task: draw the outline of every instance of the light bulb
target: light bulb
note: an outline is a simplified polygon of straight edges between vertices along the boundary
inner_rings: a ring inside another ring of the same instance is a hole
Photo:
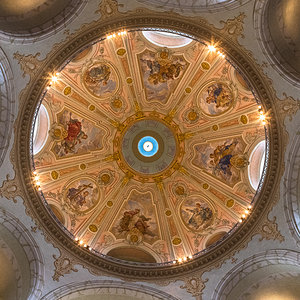
[[[179,258],[178,261],[180,264],[182,262],[182,258]]]
[[[189,259],[192,259],[192,255],[189,255]]]
[[[79,243],[81,246],[83,243],[83,241],[81,239]]]
[[[216,50],[216,48],[212,45],[208,45],[208,48],[210,52],[215,52]]]
[[[183,257],[183,261],[187,261],[187,257]]]
[[[246,217],[245,214],[242,214],[242,218],[245,218]]]
[[[249,211],[247,210],[244,211],[246,212],[244,213],[249,214]]]

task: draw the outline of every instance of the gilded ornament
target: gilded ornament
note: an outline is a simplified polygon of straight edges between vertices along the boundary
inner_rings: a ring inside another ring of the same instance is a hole
[[[234,200],[233,199],[229,199],[228,201],[227,199],[226,206],[229,208],[233,207],[234,203]]]
[[[185,91],[187,94],[191,93],[192,89],[189,87],[188,86],[185,90]]]
[[[210,68],[210,64],[207,62],[205,61],[201,63],[201,66],[203,70],[209,70]]]
[[[112,207],[113,206],[113,202],[109,200],[108,202],[107,200],[107,205],[108,207]]]
[[[206,183],[204,183],[203,186],[204,189],[208,189],[209,187],[210,186]]]
[[[243,124],[247,124],[248,123],[248,119],[246,115],[242,115],[240,118],[241,123]]]
[[[180,245],[182,241],[181,238],[177,237],[175,237],[172,241],[173,245],[178,246],[176,245]]]
[[[130,239],[132,243],[134,243],[138,242],[139,239],[137,235],[134,234],[130,236]]]
[[[127,84],[132,84],[133,81],[131,77],[130,77],[126,79]]]
[[[98,231],[98,227],[94,224],[90,224],[89,226],[89,230],[92,232],[97,232]]]
[[[67,95],[66,96],[70,94],[72,90],[70,86],[69,86],[65,88],[63,92],[65,94],[63,95]]]
[[[196,121],[199,117],[198,113],[193,110],[189,112],[188,115],[188,119],[191,121]]]
[[[59,176],[59,173],[58,172],[54,170],[54,171],[51,172],[51,177],[53,180],[57,180]]]
[[[218,125],[213,125],[212,128],[215,132],[216,131],[219,129]]]
[[[111,103],[112,107],[116,109],[118,109],[122,108],[123,104],[122,100],[118,99],[114,99]]]
[[[109,183],[110,179],[110,175],[106,173],[102,175],[101,174],[100,180],[105,184]]]
[[[166,210],[165,215],[167,216],[171,216],[171,214],[172,214],[170,210]]]
[[[79,165],[79,167],[81,170],[85,170],[86,168],[86,164],[83,163]]]
[[[178,195],[184,195],[185,194],[185,190],[183,186],[177,186],[175,190],[175,193]]]
[[[96,109],[95,105],[90,105],[89,108],[90,111],[94,111]]]
[[[126,53],[126,50],[123,48],[121,48],[117,50],[117,55],[122,56]]]

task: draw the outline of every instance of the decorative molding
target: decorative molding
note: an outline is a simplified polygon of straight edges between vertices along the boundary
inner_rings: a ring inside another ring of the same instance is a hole
[[[268,217],[265,222],[259,227],[259,231],[258,232],[261,236],[262,237],[258,240],[260,241],[264,240],[262,239],[271,240],[278,240],[280,243],[284,241],[285,239],[280,232],[278,228],[278,224],[276,222],[276,217],[274,216],[272,220],[268,220],[270,219]]]
[[[14,55],[13,58],[17,60],[18,60],[18,64],[20,65],[21,69],[23,72],[22,76],[25,77],[25,75],[29,75],[31,79],[34,75],[35,75],[41,66],[42,65],[42,61],[41,61],[37,58],[41,55],[40,54],[39,52],[34,55],[31,54],[27,55],[21,54],[17,51]]]
[[[61,256],[56,259],[56,272],[54,276],[55,280],[73,270],[74,261],[68,253],[74,253],[77,261],[92,272],[105,272],[132,280],[139,280],[164,281],[173,280],[180,274],[190,274],[194,270],[206,270],[218,267],[227,259],[231,257],[248,243],[255,231],[257,225],[271,209],[275,192],[281,176],[278,172],[278,166],[282,165],[283,150],[282,137],[282,129],[279,123],[274,102],[275,94],[269,79],[246,49],[238,43],[237,38],[242,35],[243,23],[243,16],[224,21],[224,28],[218,29],[203,19],[197,18],[184,17],[174,13],[160,13],[145,9],[138,9],[132,12],[122,13],[115,12],[114,18],[102,18],[89,24],[85,24],[75,33],[68,36],[64,42],[55,45],[43,62],[42,68],[36,67],[30,78],[30,83],[22,93],[18,119],[15,126],[16,140],[14,147],[15,151],[15,158],[13,162],[20,182],[19,186],[23,190],[26,213],[30,214],[37,224],[55,247],[60,248]],[[251,222],[245,222],[236,228],[228,238],[210,250],[204,255],[194,259],[187,264],[171,265],[158,265],[154,268],[145,268],[144,264],[129,262],[124,264],[111,258],[107,258],[74,246],[73,240],[58,225],[42,202],[37,191],[32,187],[31,177],[29,145],[32,120],[34,115],[35,108],[45,87],[48,74],[60,68],[66,60],[88,44],[110,32],[126,29],[135,29],[140,27],[155,28],[168,28],[175,31],[181,31],[194,36],[200,40],[209,41],[213,40],[221,45],[224,51],[239,69],[244,70],[259,99],[262,99],[263,105],[266,111],[270,111],[270,118],[268,126],[270,133],[270,152],[265,181],[261,188],[260,194],[256,201],[255,208],[251,214]],[[201,282],[196,281],[198,285],[200,290]],[[68,267],[63,267],[66,262]]]
[[[285,118],[288,117],[291,122],[293,117],[296,113],[297,113],[300,108],[300,99],[295,100],[293,97],[289,96],[288,97],[286,93],[283,93],[285,99],[281,100],[278,99],[277,103],[280,116],[283,120],[283,122]]]
[[[55,255],[53,255],[54,260],[55,258],[54,264],[55,268],[55,272],[53,276],[52,277],[54,281],[59,281],[59,279],[60,277],[66,275],[64,274],[69,274],[72,272],[70,271],[77,272],[79,270],[74,267],[75,261],[74,259],[70,257],[67,253],[60,251],[60,256],[58,257]]]
[[[182,279],[184,280],[185,284],[180,286],[180,288],[185,289],[188,293],[192,294],[192,296],[196,297],[197,300],[202,300],[202,294],[205,287],[205,283],[209,280],[208,279],[202,280],[201,276],[203,274],[195,276]]]
[[[221,24],[224,24],[223,28],[220,31],[220,33],[228,35],[230,38],[236,42],[237,42],[238,37],[244,38],[244,33],[243,35],[244,29],[244,19],[246,16],[244,12],[243,12],[238,15],[239,16],[232,18],[234,19],[229,19],[226,21],[220,21]]]
[[[13,179],[9,179],[9,174],[6,175],[6,180],[4,180],[1,187],[0,188],[0,196],[3,197],[8,198],[6,199],[11,200],[15,203],[17,203],[16,197],[19,195],[18,185],[19,186],[17,182],[16,177]]]

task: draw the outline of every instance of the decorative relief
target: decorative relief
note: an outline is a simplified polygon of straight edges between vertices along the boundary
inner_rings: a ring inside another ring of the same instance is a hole
[[[284,100],[279,100],[278,99],[277,104],[279,107],[280,114],[283,119],[285,119],[285,117],[289,117],[289,120],[292,121],[292,117],[297,113],[300,108],[300,99],[295,100],[294,98],[286,95],[288,94],[285,93],[283,94],[285,98]]]
[[[14,203],[17,203],[16,196],[20,195],[20,190],[19,192],[18,186],[19,186],[17,182],[16,177],[13,179],[9,179],[9,174],[6,175],[6,180],[4,180],[1,187],[0,188],[0,196],[3,197],[4,197],[10,200],[13,200]]]
[[[221,31],[221,33],[231,36],[229,37],[236,42],[237,42],[238,37],[240,37],[244,38],[244,33],[243,35],[244,30],[243,26],[244,22],[244,18],[246,17],[245,12],[241,13],[236,17],[232,19],[228,19],[227,21],[220,21],[221,24],[224,24],[223,28],[219,31]]]
[[[54,281],[59,281],[59,279],[60,277],[66,275],[64,274],[69,274],[72,272],[70,271],[77,272],[79,271],[74,267],[75,262],[76,261],[67,254],[63,252],[60,252],[60,256],[58,257],[55,255],[53,255],[54,260],[55,258],[54,264],[55,268],[55,272],[53,276],[52,277]]]
[[[202,277],[202,274],[196,275],[198,276],[184,278],[184,279],[185,284],[179,287],[181,288],[184,289],[189,293],[193,295],[191,296],[197,297],[197,300],[202,300],[202,294],[205,287],[205,283],[209,280],[208,279],[202,280],[201,275]]]
[[[261,241],[264,239],[269,240],[278,240],[280,243],[284,241],[285,239],[280,232],[278,228],[278,224],[276,222],[276,217],[274,216],[272,220],[271,219],[270,221],[268,217],[265,222],[262,224],[258,233],[261,235],[261,238],[258,240]]]
[[[36,58],[40,56],[40,53],[36,53],[35,55],[30,54],[30,55],[19,54],[21,53],[17,52],[13,55],[14,59],[18,60],[18,64],[20,65],[21,69],[23,72],[23,76],[24,78],[27,73],[30,77],[33,77],[41,66],[43,62],[37,59],[39,58]]]

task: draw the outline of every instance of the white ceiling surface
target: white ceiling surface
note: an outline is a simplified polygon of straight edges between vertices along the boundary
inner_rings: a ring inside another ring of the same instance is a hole
[[[226,275],[230,277],[233,269],[238,265],[243,266],[243,261],[256,254],[278,249],[287,249],[299,251],[297,244],[298,240],[292,235],[288,226],[289,220],[286,219],[285,208],[285,179],[287,175],[282,177],[281,188],[281,199],[275,206],[270,215],[277,217],[277,221],[281,234],[285,237],[285,241],[281,243],[272,240],[259,242],[259,236],[255,236],[248,246],[235,255],[233,260],[228,260],[218,269],[211,270],[202,276],[209,279],[203,292],[203,300],[211,299],[216,288]],[[35,233],[29,229],[35,225],[25,213],[22,198],[15,203],[2,197],[0,201],[2,208],[11,213],[26,227],[38,246],[41,253],[45,271],[41,276],[44,282],[42,294],[45,295],[53,290],[70,283],[77,283],[89,280],[108,279],[103,276],[94,276],[80,266],[76,266],[78,272],[65,275],[58,283],[52,280],[54,272],[53,255],[58,255],[58,250],[46,242],[38,228]],[[280,280],[280,275],[269,280],[272,283],[263,283],[275,272],[270,268],[265,274],[256,291],[247,298],[241,298],[244,292],[252,286],[246,281],[240,289],[234,291],[236,299],[262,300],[270,299],[268,295],[272,292],[272,300],[296,300],[295,295],[299,295],[299,280],[293,268],[290,280],[284,274]],[[14,88],[17,96],[29,80],[27,76],[23,78],[17,60],[13,59],[13,53],[18,51],[25,54],[41,52],[41,59],[49,52],[55,43],[64,40],[65,36],[62,30],[42,41],[23,45],[1,41],[1,47],[9,62],[12,70],[14,81]],[[237,16],[242,10],[246,15],[244,29],[245,38],[239,41],[253,53],[255,59],[260,63],[267,61],[256,39],[256,34],[253,18],[253,11],[256,0],[251,0],[240,8],[218,12],[211,14],[201,13],[201,17],[206,18],[210,23],[220,26],[220,21]],[[264,70],[270,77],[279,97],[283,97],[283,92],[299,100],[299,89],[293,86],[274,71],[273,66],[267,65]],[[79,28],[81,24],[97,19],[98,15],[93,13],[97,10],[98,1],[89,1],[83,11],[67,27],[71,33]],[[179,287],[184,283],[179,281],[166,286],[160,286],[147,283],[143,284],[166,292],[181,299],[195,299],[186,290]],[[286,120],[286,126],[290,136],[289,144],[286,151],[286,165],[292,159],[294,152],[290,153],[295,137],[299,132],[299,126],[300,112],[291,120]],[[13,170],[9,158],[9,151],[14,141],[11,137],[9,148],[1,168],[0,177],[0,186],[8,173],[13,177]],[[120,10],[127,11],[144,5],[140,2],[132,0],[128,1],[122,0],[118,2],[124,5]],[[115,295],[111,298],[105,297],[104,299],[135,299],[123,296]],[[88,294],[85,298],[76,299],[103,299]],[[158,7],[148,5],[149,9],[166,10]],[[187,15],[197,15],[191,10]],[[0,294],[0,298],[11,300]],[[296,164],[292,168],[300,170]],[[8,274],[12,274],[13,270],[7,270]],[[3,281],[10,279],[1,277]],[[285,274],[290,270],[284,270]],[[5,283],[1,281],[0,286]],[[274,287],[271,292],[270,287]]]

